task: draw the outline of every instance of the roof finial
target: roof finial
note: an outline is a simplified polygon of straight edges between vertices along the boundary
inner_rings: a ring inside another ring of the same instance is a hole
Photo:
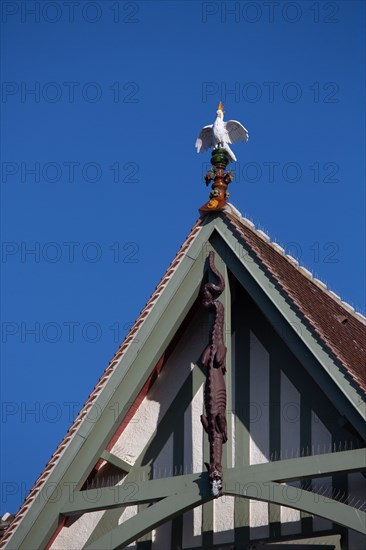
[[[217,116],[213,125],[205,126],[201,131],[197,139],[195,144],[198,153],[213,148],[211,160],[212,167],[205,175],[206,186],[213,180],[212,189],[210,195],[210,199],[205,205],[200,208],[201,213],[214,210],[221,210],[226,204],[226,200],[230,194],[227,191],[227,186],[234,178],[232,171],[225,173],[225,170],[228,164],[237,160],[229,145],[238,141],[247,141],[249,137],[248,132],[242,124],[234,120],[224,122],[224,107],[220,99],[217,111]]]

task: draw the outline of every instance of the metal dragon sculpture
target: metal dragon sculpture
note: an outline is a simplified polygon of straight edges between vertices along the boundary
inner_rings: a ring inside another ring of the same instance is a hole
[[[223,444],[227,442],[226,407],[226,389],[224,377],[226,370],[226,348],[224,344],[224,306],[217,299],[225,287],[224,279],[214,265],[215,254],[211,251],[209,255],[209,265],[210,269],[217,279],[219,284],[206,283],[203,288],[203,305],[214,313],[214,318],[210,333],[210,340],[201,357],[201,362],[206,371],[206,379],[204,391],[205,415],[201,415],[201,422],[208,436],[210,448],[210,463],[205,463],[208,470],[213,497],[219,496],[222,488],[222,478],[223,478],[221,461]]]

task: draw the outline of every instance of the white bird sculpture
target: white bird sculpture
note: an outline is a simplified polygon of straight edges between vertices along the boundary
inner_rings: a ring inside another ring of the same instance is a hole
[[[249,135],[245,127],[240,123],[238,121],[232,120],[224,122],[224,108],[221,101],[220,101],[217,112],[216,111],[217,116],[214,124],[205,126],[201,131],[196,141],[195,147],[196,147],[198,153],[207,151],[211,147],[225,149],[232,162],[237,160],[229,145],[239,141],[248,141]]]

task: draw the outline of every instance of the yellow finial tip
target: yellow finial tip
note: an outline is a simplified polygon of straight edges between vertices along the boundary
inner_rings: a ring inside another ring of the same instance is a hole
[[[224,111],[224,107],[221,101],[221,99],[218,106],[218,110]]]

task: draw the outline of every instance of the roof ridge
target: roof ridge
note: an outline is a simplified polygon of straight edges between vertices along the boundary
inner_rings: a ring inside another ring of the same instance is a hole
[[[287,254],[284,248],[279,244],[271,239],[269,235],[261,229],[257,229],[254,223],[250,220],[242,215],[239,210],[230,203],[227,203],[227,205],[223,210],[225,214],[230,214],[241,223],[256,233],[261,239],[267,243],[295,267],[307,278],[325,293],[334,300],[357,319],[366,325],[366,317],[361,312],[356,310],[352,305],[345,301],[337,294],[333,291],[329,289],[327,284],[317,277],[308,269],[304,266],[300,264],[298,260],[289,254]]]

